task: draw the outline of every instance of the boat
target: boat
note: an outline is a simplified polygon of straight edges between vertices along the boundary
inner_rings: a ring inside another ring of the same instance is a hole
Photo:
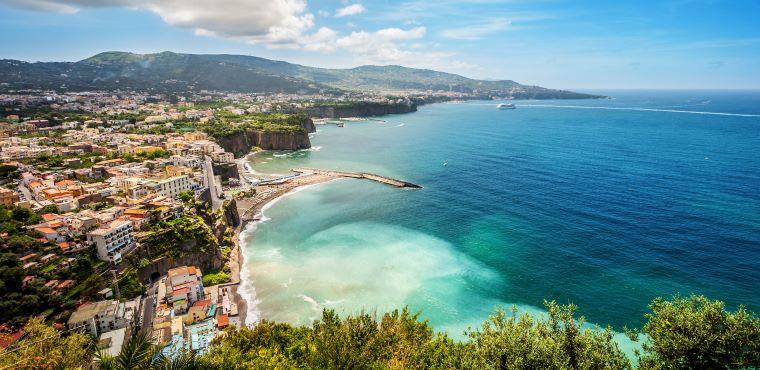
[[[512,109],[516,109],[516,107],[514,104],[508,103],[497,104],[497,109],[502,110]]]

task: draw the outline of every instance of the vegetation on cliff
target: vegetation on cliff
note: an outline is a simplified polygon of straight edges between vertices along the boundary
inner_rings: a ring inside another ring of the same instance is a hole
[[[267,132],[298,132],[305,133],[304,122],[309,119],[305,115],[299,114],[250,114],[238,115],[223,111],[217,113],[216,120],[199,126],[202,131],[215,138],[220,139],[244,133],[249,130]]]
[[[200,216],[187,215],[176,219],[168,221],[159,221],[149,227],[150,230],[140,235],[140,242],[146,250],[146,254],[152,258],[156,258],[161,256],[165,256],[177,259],[189,254],[213,254],[219,248],[219,244],[211,229]]]
[[[171,368],[196,369],[302,368],[307,369],[613,369],[698,369],[744,369],[760,367],[760,319],[742,308],[732,312],[726,311],[722,303],[697,296],[667,300],[658,299],[653,301],[639,340],[644,344],[632,363],[614,341],[610,329],[591,329],[576,315],[574,306],[546,302],[547,313],[543,318],[497,310],[480,327],[468,331],[466,341],[454,341],[444,333],[436,333],[428,323],[406,309],[378,315],[363,313],[340,318],[334,311],[327,310],[310,326],[299,327],[265,320],[250,328],[231,329],[213,341],[210,352],[200,357],[187,353],[171,360],[158,354],[159,346],[149,343],[145,335],[135,335],[116,358],[97,355],[93,363],[94,341],[80,334],[65,337],[33,319],[25,328],[30,335],[0,352],[0,368],[40,364],[50,368],[85,368],[92,364],[103,369]]]
[[[46,89],[62,91],[128,90],[170,93],[205,90],[246,92],[251,93],[266,92],[341,94],[347,90],[362,91],[400,91],[404,90],[457,92],[498,96],[510,96],[541,99],[546,98],[572,99],[599,98],[599,96],[523,85],[511,80],[477,80],[454,74],[424,69],[418,69],[399,66],[364,66],[348,69],[334,69],[316,68],[250,56],[236,55],[203,55],[166,52],[151,54],[136,54],[124,52],[105,52],[78,62],[41,62],[31,63],[14,60],[0,60],[0,89]]]

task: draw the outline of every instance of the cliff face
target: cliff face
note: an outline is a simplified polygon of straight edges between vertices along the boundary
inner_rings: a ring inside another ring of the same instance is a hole
[[[227,151],[233,153],[237,158],[248,154],[253,147],[258,147],[265,150],[297,150],[310,148],[311,146],[308,134],[316,131],[316,128],[312,120],[304,117],[300,124],[302,131],[266,131],[249,129],[243,133],[215,139],[219,145]]]
[[[305,109],[306,114],[311,117],[326,118],[360,117],[377,116],[389,114],[396,114],[413,112],[417,110],[416,104],[377,104],[367,103],[348,106],[321,106],[309,107]]]
[[[217,139],[218,144],[223,147],[226,151],[234,153],[237,158],[248,154],[253,147],[258,147],[265,150],[296,150],[310,148],[311,146],[307,132],[267,132],[255,130],[247,130],[244,133]]]

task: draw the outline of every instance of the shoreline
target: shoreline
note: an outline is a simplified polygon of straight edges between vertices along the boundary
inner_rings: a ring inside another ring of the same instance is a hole
[[[235,284],[234,299],[237,306],[240,326],[248,326],[249,322],[253,324],[261,319],[260,315],[255,315],[252,310],[255,306],[255,288],[246,275],[245,260],[243,249],[244,238],[249,242],[257,225],[263,221],[263,212],[284,197],[312,186],[343,178],[341,176],[322,174],[301,174],[283,183],[274,185],[261,185],[255,186],[257,193],[252,197],[236,199],[238,211],[241,221],[239,226],[234,229],[234,239],[235,246],[230,255],[231,275],[231,284]],[[242,162],[247,161],[248,156],[238,160]],[[246,171],[245,175],[251,175],[250,171]],[[246,299],[251,297],[251,302]]]

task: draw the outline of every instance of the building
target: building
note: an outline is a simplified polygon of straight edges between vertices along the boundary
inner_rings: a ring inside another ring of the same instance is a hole
[[[107,225],[103,226],[92,231],[88,235],[88,239],[96,245],[98,256],[102,260],[117,263],[121,261],[122,255],[130,251],[136,244],[133,234],[132,235],[133,227],[132,222],[127,220],[116,220]]]
[[[204,292],[202,280],[202,274],[200,270],[193,266],[184,266],[169,270],[167,274],[166,281],[164,286],[165,292],[158,294],[164,296],[169,306],[173,308],[176,314],[184,314],[196,302],[204,298]],[[162,285],[158,285],[160,290]]]
[[[20,197],[15,191],[5,188],[0,187],[0,205],[11,206],[20,201]]]
[[[156,189],[159,195],[172,198],[177,196],[180,193],[189,190],[193,190],[193,185],[189,179],[185,174],[180,176],[170,177],[157,182]]]
[[[127,332],[127,328],[122,328],[110,331],[101,334],[98,343],[98,349],[106,353],[111,356],[115,357],[119,355],[124,344],[126,340]]]
[[[106,301],[93,302],[87,303],[79,307],[70,317],[67,323],[68,330],[83,332],[88,332],[95,336],[114,330],[126,327],[129,323],[126,318],[127,314],[125,305],[115,300],[104,300]]]
[[[209,317],[214,315],[211,312],[213,309],[211,301],[208,299],[203,299],[195,302],[192,305],[188,310],[186,315],[183,318],[185,325],[190,325],[200,321],[204,320]]]
[[[135,177],[125,178],[121,180],[121,187],[128,197],[134,199],[139,199],[147,196],[153,194],[170,198],[174,198],[180,193],[189,190],[194,190],[198,185],[191,181],[187,175],[180,175],[157,180],[147,179],[139,177]]]

